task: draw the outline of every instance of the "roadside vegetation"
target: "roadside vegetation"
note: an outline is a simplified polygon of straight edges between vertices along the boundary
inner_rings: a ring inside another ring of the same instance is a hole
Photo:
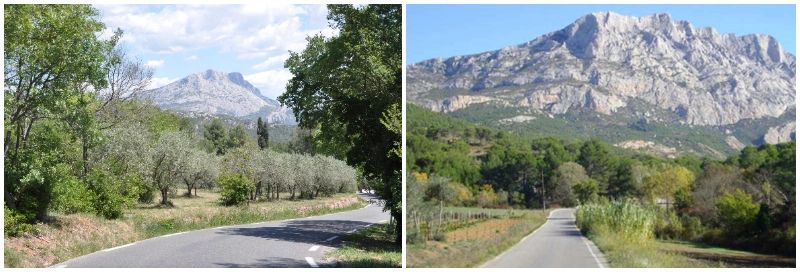
[[[202,126],[197,120],[160,109],[139,98],[152,81],[153,70],[126,52],[119,42],[124,32],[118,29],[107,39],[97,10],[89,5],[5,5],[5,51],[4,230],[6,266],[44,266],[107,247],[164,234],[219,225],[262,221],[351,209],[360,206],[353,194],[358,189],[375,189],[399,225],[401,221],[400,158],[400,5],[364,6],[330,5],[331,24],[340,29],[337,36],[309,38],[308,52],[294,53],[286,65],[296,75],[280,101],[293,108],[305,136],[275,149],[269,137],[269,126],[259,118],[254,135],[242,125],[229,126],[218,118]],[[351,73],[377,84],[369,90],[336,80],[343,77],[352,78]],[[331,95],[316,95],[307,85],[340,92],[335,101],[314,99]],[[353,69],[327,69],[326,65],[354,59],[370,62],[349,66]],[[311,64],[321,49],[334,56],[315,67]],[[335,70],[344,74],[329,75],[321,72]],[[356,105],[371,105],[362,113]],[[370,46],[351,47],[371,40]],[[394,230],[396,244],[401,232]]]
[[[665,241],[678,241],[790,257],[795,256],[795,141],[774,145],[749,146],[724,160],[719,160],[688,155],[672,159],[652,156],[619,149],[597,139],[567,141],[555,138],[537,138],[489,129],[409,104],[408,108],[407,163],[410,171],[407,186],[409,220],[420,217],[421,227],[409,221],[409,263],[414,263],[414,251],[422,248],[414,244],[435,239],[440,230],[447,230],[449,222],[441,217],[445,206],[496,208],[535,209],[578,206],[579,225],[609,257],[612,266],[657,267],[662,266],[705,266],[706,260],[691,259],[692,254],[663,254],[655,244]],[[650,254],[656,258],[679,258],[663,261],[637,259],[627,254]]]
[[[402,267],[402,250],[401,245],[394,243],[394,228],[393,223],[385,223],[383,224],[377,224],[348,235],[342,238],[343,246],[329,253],[328,256],[332,261],[336,267],[347,268],[361,268],[374,267],[378,268],[383,267],[398,268]]]
[[[547,216],[547,211],[540,211],[513,209],[487,209],[479,208],[447,207],[442,209],[441,214],[435,212],[427,213],[428,218],[422,218],[423,214],[418,211],[409,215],[407,226],[407,267],[474,267],[482,264],[511,247],[544,223]]]
[[[383,201],[395,224],[395,244],[402,244],[402,160],[402,5],[327,5],[329,25],[339,33],[330,37],[319,34],[308,37],[306,47],[300,52],[290,52],[290,58],[283,64],[293,75],[286,87],[286,92],[278,98],[281,103],[292,108],[300,127],[314,132],[309,137],[315,151],[341,159],[357,169],[369,188],[374,189]]]
[[[353,194],[337,194],[330,197],[311,200],[291,200],[287,194],[278,201],[259,200],[245,207],[228,207],[219,205],[220,193],[200,188],[197,196],[189,197],[176,194],[173,199],[175,207],[167,209],[160,208],[152,204],[139,204],[127,211],[122,219],[110,220],[91,214],[79,213],[66,215],[55,215],[52,222],[33,225],[36,231],[13,237],[5,237],[5,267],[47,267],[70,259],[97,251],[167,234],[214,227],[304,217],[360,208],[367,204],[363,199]]]

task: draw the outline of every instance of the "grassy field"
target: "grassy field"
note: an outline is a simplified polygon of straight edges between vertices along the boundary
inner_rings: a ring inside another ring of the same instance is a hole
[[[497,216],[483,220],[471,221],[467,224],[460,224],[458,228],[447,230],[441,239],[409,244],[407,248],[407,267],[473,267],[481,264],[501,253],[515,244],[525,236],[543,224],[548,214],[542,211],[494,209],[462,208],[448,208],[448,212],[481,213],[489,213]]]
[[[53,215],[52,222],[37,225],[37,232],[17,237],[5,237],[4,258],[6,267],[45,267],[100,250],[166,234],[226,225],[241,224],[309,216],[354,209],[362,207],[367,203],[354,194],[340,194],[332,197],[309,200],[293,200],[283,199],[279,201],[253,203],[242,207],[225,207],[218,204],[219,194],[200,190],[199,196],[190,198],[182,197],[172,198],[175,208],[160,208],[154,205],[140,205],[128,211],[122,219],[110,220],[87,214]]]
[[[329,261],[335,263],[335,267],[394,267],[398,268],[402,266],[402,250],[400,245],[394,242],[395,235],[390,231],[395,227],[388,224],[378,224],[358,231],[343,238],[344,245],[336,250],[328,253]]]

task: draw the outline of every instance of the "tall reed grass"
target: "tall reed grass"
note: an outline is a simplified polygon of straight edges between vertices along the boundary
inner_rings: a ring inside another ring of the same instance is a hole
[[[578,226],[584,233],[597,235],[601,235],[605,233],[615,233],[620,238],[627,240],[627,242],[643,242],[649,240],[653,237],[654,226],[656,222],[657,216],[655,211],[646,208],[632,201],[628,200],[602,203],[592,203],[581,205],[577,208],[576,215],[576,222]]]

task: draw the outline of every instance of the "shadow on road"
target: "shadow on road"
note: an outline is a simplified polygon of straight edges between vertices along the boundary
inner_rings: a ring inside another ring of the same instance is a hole
[[[217,265],[227,268],[286,268],[309,267],[308,263],[303,260],[292,259],[290,258],[271,257],[271,258],[260,259],[256,262],[247,264],[227,263],[214,263]]]
[[[554,224],[557,224],[556,229],[555,236],[574,236],[578,237],[583,236],[581,232],[576,228],[574,219],[570,218],[568,219],[570,220],[562,220],[558,222],[554,222]]]
[[[341,236],[352,230],[363,228],[371,223],[361,221],[341,220],[299,220],[288,222],[280,226],[254,227],[244,227],[223,229],[217,232],[218,234],[233,235],[240,235],[254,237],[258,237],[273,240],[281,240],[295,242],[320,244],[323,245],[336,245],[340,239],[336,239],[331,241],[324,241],[332,236]]]

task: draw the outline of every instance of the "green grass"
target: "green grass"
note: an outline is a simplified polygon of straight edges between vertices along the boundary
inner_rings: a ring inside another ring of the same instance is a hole
[[[21,253],[15,250],[6,248],[5,250],[4,248],[4,262],[6,267],[15,267],[19,266],[20,263],[22,258],[24,258]]]
[[[218,204],[219,194],[214,192],[200,191],[200,197],[173,197],[174,208],[160,208],[153,205],[141,205],[127,211],[123,218],[116,220],[110,220],[87,214],[53,215],[53,221],[47,224],[37,224],[37,235],[27,235],[5,238],[6,267],[45,267],[100,250],[167,234],[226,225],[244,224],[310,216],[355,209],[363,206],[367,203],[353,194],[341,194],[326,198],[319,198],[311,200],[288,200],[255,202],[243,207],[225,207]]]
[[[398,268],[402,266],[402,250],[400,245],[394,242],[395,235],[391,231],[395,228],[388,224],[378,224],[358,231],[343,238],[344,245],[332,252],[328,253],[328,257],[335,259],[335,266],[347,268],[356,267],[385,267]]]
[[[447,208],[449,212],[489,213],[497,216],[467,224],[458,224],[459,228],[447,230],[439,241],[435,240],[429,240],[417,243],[411,243],[407,245],[407,267],[472,267],[480,265],[503,252],[517,243],[524,237],[542,225],[546,221],[547,211],[501,209],[458,208]]]
[[[598,247],[604,254],[611,267],[634,268],[655,268],[730,267],[794,267],[794,259],[783,257],[759,254],[686,242],[670,242],[653,239],[653,223],[656,218],[656,211],[642,207],[637,204],[629,202],[611,202],[613,203],[580,205],[576,213],[576,219],[578,226]]]

